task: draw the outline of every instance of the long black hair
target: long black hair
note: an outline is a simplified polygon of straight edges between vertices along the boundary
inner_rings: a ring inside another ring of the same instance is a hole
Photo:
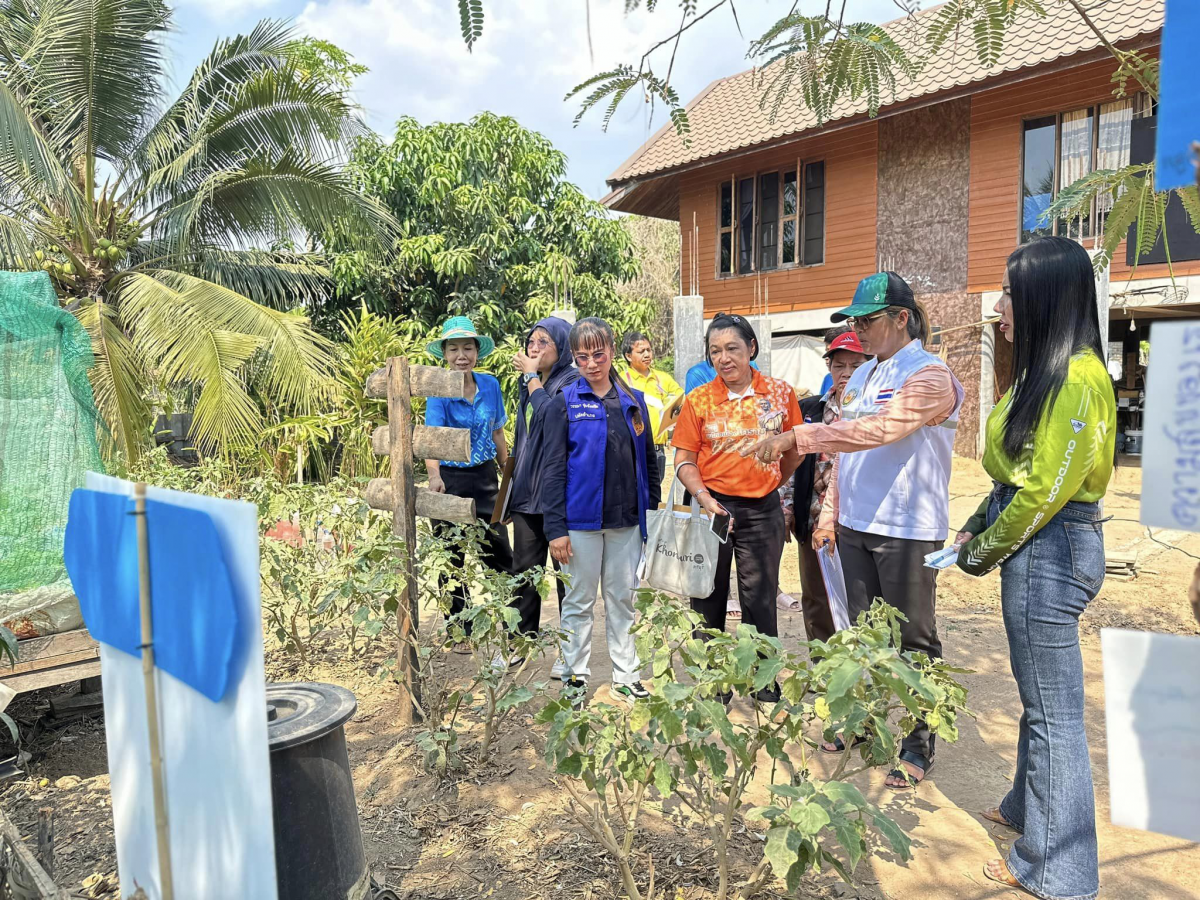
[[[1066,378],[1071,357],[1089,349],[1103,362],[1105,357],[1101,343],[1095,282],[1091,258],[1080,244],[1061,236],[1047,236],[1021,246],[1009,256],[1007,264],[1013,319],[1012,395],[1005,425],[1003,447],[1009,458],[1018,458],[1030,440],[1045,409],[1054,403]]]
[[[718,313],[711,322],[705,334],[705,352],[708,356],[711,337],[714,331],[729,329],[735,330],[747,345],[751,352],[750,358],[751,362],[758,357],[760,347],[754,330],[747,319],[743,316],[724,313]]]

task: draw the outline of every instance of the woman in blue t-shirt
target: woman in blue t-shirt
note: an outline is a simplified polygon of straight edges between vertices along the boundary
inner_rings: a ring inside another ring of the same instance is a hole
[[[512,570],[512,552],[507,532],[503,525],[490,523],[498,494],[498,470],[507,462],[508,450],[504,429],[507,419],[498,380],[492,375],[474,371],[476,364],[494,350],[493,339],[478,334],[470,318],[459,316],[445,321],[440,338],[427,345],[431,354],[444,361],[453,370],[467,373],[466,397],[462,398],[428,398],[425,425],[470,429],[471,456],[468,463],[428,460],[429,490],[474,499],[478,519],[489,526],[484,546],[483,564],[498,572],[510,574]],[[461,612],[468,603],[468,590],[461,582],[451,599],[451,615]],[[436,520],[433,524],[435,533],[444,535],[452,526]],[[454,567],[461,570],[463,562],[459,556]],[[449,578],[443,573],[439,578],[443,585]]]

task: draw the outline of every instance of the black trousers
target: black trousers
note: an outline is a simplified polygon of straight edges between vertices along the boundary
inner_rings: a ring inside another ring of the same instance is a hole
[[[901,623],[901,650],[906,651],[921,651],[933,658],[942,657],[942,647],[936,628],[936,570],[923,566],[923,556],[942,548],[943,541],[923,541],[875,535],[842,527],[838,533],[838,544],[848,595],[848,610],[852,623],[878,596],[905,615],[909,621]],[[921,721],[915,730],[902,741],[902,748],[932,761],[935,750],[935,737]]]
[[[825,584],[816,552],[812,547],[811,538],[796,537],[799,547],[799,570],[802,589],[801,604],[807,639],[826,641],[835,633],[835,629]]]
[[[448,494],[475,499],[477,518],[489,527],[483,545],[483,562],[486,567],[503,574],[511,574],[513,570],[513,556],[506,528],[500,524],[490,525],[490,519],[494,511],[498,490],[498,470],[494,459],[478,465],[469,467],[440,466],[440,474]],[[451,598],[451,615],[460,613],[470,601],[467,586],[460,582]],[[449,523],[434,520],[433,525],[434,533],[440,536],[449,532],[453,526]],[[457,553],[452,557],[457,569],[462,570],[464,563],[463,554]],[[444,587],[449,579],[443,572],[439,577],[439,584]]]
[[[734,497],[713,492],[713,497],[731,513],[734,525],[728,541],[719,548],[713,592],[706,598],[691,598],[691,608],[702,615],[708,627],[724,630],[732,562],[736,557],[738,598],[742,611],[742,623],[755,626],[761,634],[774,637],[778,635],[776,599],[781,556],[785,540],[784,517],[777,493],[773,491],[763,498]]]
[[[513,573],[518,574],[546,565],[549,549],[549,540],[545,537],[543,515],[514,512],[513,517]],[[536,583],[526,583],[521,586],[513,604],[520,614],[519,630],[526,634],[536,633],[540,626],[541,597]],[[555,578],[560,614],[565,591],[565,587],[561,579]],[[559,564],[552,561],[554,571],[559,571]]]

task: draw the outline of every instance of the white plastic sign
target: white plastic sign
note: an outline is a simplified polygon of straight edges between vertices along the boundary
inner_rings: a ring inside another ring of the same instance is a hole
[[[1180,322],[1155,322],[1152,327],[1149,371],[1147,375],[1142,476],[1141,522],[1149,526],[1200,532],[1200,322]]]

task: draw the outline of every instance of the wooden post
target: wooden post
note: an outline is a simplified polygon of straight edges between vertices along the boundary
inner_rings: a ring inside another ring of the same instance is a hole
[[[397,610],[399,637],[397,661],[401,693],[400,715],[402,724],[411,724],[420,718],[419,662],[414,638],[419,624],[419,598],[415,575],[415,557],[417,545],[410,381],[408,359],[398,357],[390,359],[387,369],[387,398],[392,495],[393,530],[405,544],[404,573],[405,586]]]
[[[456,522],[473,522],[477,519],[474,500],[415,489],[413,458],[433,458],[464,463],[470,460],[470,430],[416,425],[412,423],[411,402],[413,396],[455,398],[465,397],[467,373],[429,366],[410,366],[404,357],[391,358],[386,366],[370,374],[365,385],[366,397],[387,400],[388,424],[377,429],[372,436],[373,453],[390,458],[391,478],[370,480],[364,495],[371,508],[392,511],[393,530],[405,544],[403,587],[397,610],[399,637],[397,665],[401,699],[400,724],[411,724],[422,716],[419,662],[415,640],[419,627],[420,606],[415,563],[417,544],[416,516]]]
[[[146,514],[146,484],[138,482],[134,487],[135,514],[138,554],[139,592],[142,662],[146,706],[157,852],[162,900],[174,900],[165,781],[159,731],[159,715],[153,634],[149,548]]]
[[[52,880],[54,876],[54,835],[53,808],[39,808],[37,816],[38,831],[37,838],[37,858],[39,863]]]

